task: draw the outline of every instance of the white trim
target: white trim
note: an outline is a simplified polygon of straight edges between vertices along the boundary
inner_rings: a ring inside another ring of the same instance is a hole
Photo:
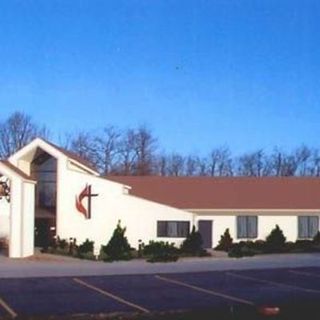
[[[93,170],[77,161],[68,157],[67,156],[68,161],[67,162],[67,169],[73,171],[77,171],[70,167],[70,164],[75,166],[82,170],[86,171],[86,174],[91,174],[95,176],[99,176],[99,173],[97,171]]]
[[[21,181],[33,184],[36,184],[36,181],[30,178],[31,179],[27,179],[22,176],[18,173],[5,164],[6,163],[0,162],[0,173],[3,175],[8,176],[8,178],[10,178],[14,177],[20,179]]]
[[[8,159],[11,163],[14,163],[24,156],[27,153],[31,151],[35,148],[38,147],[45,151],[53,157],[57,159],[60,157],[63,157],[83,168],[87,171],[90,172],[95,175],[99,175],[99,173],[98,172],[70,157],[58,149],[56,148],[51,144],[40,138],[36,138],[21,149],[19,150]]]

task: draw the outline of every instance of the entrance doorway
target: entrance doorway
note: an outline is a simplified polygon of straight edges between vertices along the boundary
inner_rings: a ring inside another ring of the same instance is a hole
[[[35,221],[35,247],[48,248],[49,246],[52,242],[54,238],[55,234],[55,220],[53,219],[36,218]]]
[[[212,248],[212,220],[199,220],[198,223],[198,229],[201,235],[203,243],[203,248],[206,249]]]
[[[46,152],[38,148],[31,163],[31,175],[33,179],[37,181],[35,196],[35,231],[34,238],[36,247],[46,248],[51,244],[55,237],[56,233],[56,205],[57,183],[57,160]]]

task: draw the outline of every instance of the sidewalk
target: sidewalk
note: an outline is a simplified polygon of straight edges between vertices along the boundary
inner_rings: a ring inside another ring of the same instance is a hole
[[[148,263],[143,260],[122,261],[110,263],[81,260],[66,257],[46,255],[38,259],[9,259],[4,257],[0,257],[0,278],[48,277],[73,276],[137,274],[170,273],[178,273],[225,270],[261,269],[272,268],[288,268],[313,266],[320,267],[320,254],[275,254],[273,255],[263,255],[247,258],[238,259],[234,258],[185,258],[173,263]]]

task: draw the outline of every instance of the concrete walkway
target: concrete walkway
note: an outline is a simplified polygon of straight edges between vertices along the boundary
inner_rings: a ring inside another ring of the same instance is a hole
[[[28,259],[9,259],[4,257],[0,257],[0,278],[48,277],[73,276],[108,275],[139,274],[170,273],[178,273],[207,271],[228,270],[262,269],[271,268],[288,268],[314,266],[320,267],[320,254],[276,254],[272,255],[263,255],[239,259],[233,258],[185,258],[173,263],[148,263],[143,260],[139,260],[125,261],[109,263],[81,260],[65,257],[46,255],[38,258]]]

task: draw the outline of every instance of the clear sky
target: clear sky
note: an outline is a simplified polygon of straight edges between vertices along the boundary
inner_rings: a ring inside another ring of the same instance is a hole
[[[303,0],[193,0],[129,0],[123,1],[37,0],[1,0],[0,5],[0,119],[17,109],[32,115],[37,122],[44,123],[55,133],[54,139],[66,131],[91,130],[110,124],[123,127],[147,124],[159,138],[160,144],[169,151],[204,153],[213,146],[227,144],[235,153],[277,145],[289,148],[303,143],[320,147],[320,1]]]

